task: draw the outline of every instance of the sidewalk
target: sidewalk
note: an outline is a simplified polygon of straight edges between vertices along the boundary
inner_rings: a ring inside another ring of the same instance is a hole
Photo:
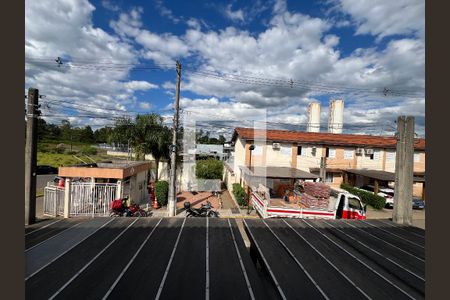
[[[246,209],[242,209],[237,211],[229,208],[230,209],[213,209],[218,212],[219,212],[219,217],[222,218],[240,218],[238,219],[247,218],[259,218],[259,217],[255,210],[252,210],[248,215]],[[167,209],[166,207],[150,211],[152,212],[152,217],[167,217],[168,215]],[[185,209],[177,209],[177,215],[174,217],[183,218],[184,218],[186,214],[184,210]]]
[[[377,210],[372,208],[368,206],[367,211],[367,219],[392,219],[393,211],[392,209],[385,209]],[[412,221],[413,226],[425,229],[425,209],[423,210],[413,210]]]

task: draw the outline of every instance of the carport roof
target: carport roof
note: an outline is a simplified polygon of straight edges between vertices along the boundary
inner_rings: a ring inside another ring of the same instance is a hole
[[[121,163],[98,163],[96,167],[71,166],[65,167],[59,167],[58,175],[62,177],[85,177],[119,179],[124,179],[128,177],[132,176],[138,173],[148,170],[151,166],[149,162],[137,161],[139,162]]]
[[[395,173],[384,171],[379,170],[359,169],[348,169],[346,170],[342,170],[345,172],[359,175],[375,179],[382,181],[395,181]],[[424,177],[420,177],[414,176],[413,179],[414,182],[425,182],[425,178]]]

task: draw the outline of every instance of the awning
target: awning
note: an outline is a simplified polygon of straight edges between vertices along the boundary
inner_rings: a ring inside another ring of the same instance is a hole
[[[294,168],[286,167],[274,167],[270,166],[264,167],[251,167],[251,169],[245,166],[238,166],[244,174],[253,177],[277,178],[290,179],[316,179],[320,177],[316,175],[302,170]]]
[[[345,170],[342,170],[348,173],[359,175],[371,178],[382,181],[387,181],[391,182],[395,181],[395,173],[391,172],[383,171],[379,170],[359,169],[349,169]],[[420,177],[414,176],[413,178],[413,182],[425,182],[425,178],[424,177]]]

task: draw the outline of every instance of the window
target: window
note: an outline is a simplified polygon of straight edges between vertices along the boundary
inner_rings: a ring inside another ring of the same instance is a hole
[[[328,173],[327,171],[325,181],[326,182],[332,183],[333,181],[333,173]]]
[[[260,145],[254,145],[255,149],[254,147],[254,150],[252,150],[252,155],[262,155],[262,146]]]
[[[360,203],[358,199],[354,198],[348,198],[349,208],[360,210],[362,209]]]
[[[297,146],[297,155],[300,156],[307,156],[307,147],[303,146]]]
[[[381,155],[381,151],[379,150],[375,150],[373,156],[372,154],[373,158],[371,159],[375,160],[379,160]]]
[[[336,149],[334,148],[328,148],[327,146],[326,151],[326,157],[329,158],[335,158],[336,156]]]
[[[311,152],[311,156],[314,157],[316,156],[317,148],[316,147],[312,147]]]
[[[282,145],[280,150],[281,154],[288,156],[290,156],[292,151],[292,147],[289,145],[290,146]]]
[[[420,162],[420,153],[416,153],[415,151],[414,156],[414,162]]]
[[[344,152],[344,159],[352,159],[353,157],[353,150],[349,149],[345,149]]]
[[[386,160],[390,161],[395,160],[395,152],[386,152]]]
[[[302,147],[301,151],[301,155],[303,156],[307,156],[307,148],[306,147]]]

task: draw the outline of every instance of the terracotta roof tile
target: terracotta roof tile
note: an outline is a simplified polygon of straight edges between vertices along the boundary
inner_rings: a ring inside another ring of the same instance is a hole
[[[396,138],[392,136],[379,136],[367,135],[345,134],[322,133],[279,130],[264,130],[249,128],[241,128],[239,127],[235,129],[232,140],[235,141],[238,136],[247,140],[254,140],[256,136],[263,137],[265,132],[266,140],[273,142],[292,142],[339,146],[367,147],[380,148],[396,148]],[[425,150],[425,139],[415,139],[415,150]]]

